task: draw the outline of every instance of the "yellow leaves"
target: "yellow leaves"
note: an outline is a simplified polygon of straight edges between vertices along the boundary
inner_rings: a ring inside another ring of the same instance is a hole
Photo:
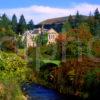
[[[71,69],[68,73],[68,75],[73,75],[74,77],[75,73],[75,69]]]
[[[75,69],[72,68],[68,73],[67,75],[68,75],[70,80],[74,80],[76,74],[75,73]]]

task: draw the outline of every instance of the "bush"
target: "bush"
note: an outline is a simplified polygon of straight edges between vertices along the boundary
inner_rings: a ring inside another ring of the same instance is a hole
[[[30,72],[31,72],[29,68],[27,68],[27,63],[22,59],[15,54],[11,53],[7,53],[0,51],[0,83],[3,84],[4,88],[4,93],[0,95],[2,95],[2,98],[0,98],[2,100],[17,100],[16,98],[22,95],[20,87],[21,83],[23,83],[25,80],[26,82],[28,77],[29,79]]]
[[[84,85],[86,89],[87,88],[88,91],[90,87],[92,90],[92,86],[90,85],[93,85],[97,87],[96,83],[97,85],[100,81],[98,81],[97,80],[97,72],[94,71],[96,69],[94,68],[99,68],[100,71],[100,62],[97,66],[97,63],[93,62],[92,60],[88,58],[83,56],[82,61],[80,61],[76,58],[71,59],[67,59],[67,61],[61,64],[62,65],[58,68],[55,68],[52,72],[52,76],[53,74],[55,81],[54,79],[55,88],[56,88],[60,91],[60,88],[62,88],[62,90],[65,90],[60,92],[68,93],[71,92],[71,93],[76,94],[77,91],[79,91],[79,93],[84,92],[82,91],[88,92],[84,89]],[[100,72],[98,78],[100,80]],[[93,71],[91,71],[92,69]]]
[[[22,41],[23,37],[21,36],[17,36],[17,47],[20,49],[24,49],[26,45],[26,43],[25,39],[23,40]]]
[[[88,46],[87,43],[79,41],[70,41],[72,42],[68,42],[66,46],[66,52],[67,58],[79,57],[79,56],[83,55],[87,56],[91,54],[91,51],[90,51]]]
[[[84,86],[85,92],[87,92],[89,94],[89,98],[92,99],[96,99],[100,98],[99,94],[100,96],[100,68],[96,68],[96,69],[89,70],[85,76],[85,80],[84,78],[85,82]]]
[[[16,42],[13,37],[7,38],[9,37],[4,37],[4,39],[1,44],[1,50],[6,51],[17,52],[17,49]]]

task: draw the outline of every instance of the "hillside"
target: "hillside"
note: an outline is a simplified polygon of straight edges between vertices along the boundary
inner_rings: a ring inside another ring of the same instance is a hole
[[[68,20],[68,16],[64,16],[66,17],[61,17],[49,19],[43,21],[36,25],[35,24],[35,28],[43,27],[41,26],[44,25],[44,28],[48,29],[52,28],[56,30],[57,32],[61,32],[62,27],[64,23],[64,22]],[[83,15],[81,15],[82,20],[86,20],[88,17]],[[72,16],[73,20],[75,17],[76,16]]]
[[[67,17],[57,17],[59,18],[54,18],[45,20],[39,23],[40,24],[52,24],[57,23],[55,24],[63,23],[69,18]]]
[[[70,16],[64,16],[66,17],[61,17],[48,19],[41,22],[38,24],[59,24],[63,23],[68,20],[68,17]],[[87,16],[81,15],[81,18],[84,20],[88,19],[87,18]],[[75,17],[73,14],[72,18],[74,19]]]

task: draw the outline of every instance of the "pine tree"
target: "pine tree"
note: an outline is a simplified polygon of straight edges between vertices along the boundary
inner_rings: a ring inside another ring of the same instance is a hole
[[[71,28],[74,28],[74,20],[71,14],[68,18],[68,22],[70,23]]]
[[[18,33],[22,33],[21,34],[26,30],[27,30],[26,19],[25,21],[24,15],[21,15],[19,21],[17,29]]]
[[[94,34],[95,36],[99,36],[100,38],[100,14],[98,8],[97,8],[94,13],[94,21],[95,19],[94,28]]]
[[[82,20],[81,16],[78,11],[77,11],[74,22],[74,28],[78,28],[78,27],[81,22],[81,18]]]
[[[34,25],[33,20],[30,20],[27,26],[28,26],[28,30],[33,30],[34,29]]]
[[[100,22],[96,20],[95,22],[94,29],[94,36],[96,36],[100,37]]]
[[[88,23],[90,27],[90,31],[94,36],[94,20],[95,22],[94,17],[91,13],[91,11],[87,20]]]
[[[96,19],[100,19],[100,14],[98,8],[97,8],[94,13],[95,20]]]
[[[17,30],[17,18],[15,14],[12,16],[12,28],[15,33]]]
[[[6,14],[3,14],[1,18],[1,25],[2,27],[7,29],[10,24],[11,26],[11,23],[9,19]]]
[[[0,35],[3,36],[13,36],[14,34],[13,30],[12,29],[11,21],[9,19],[6,14],[3,14],[0,21]]]

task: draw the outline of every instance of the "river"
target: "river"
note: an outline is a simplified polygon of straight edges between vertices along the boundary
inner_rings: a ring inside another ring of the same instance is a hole
[[[23,85],[23,88],[27,95],[30,97],[29,100],[79,100],[79,99],[73,96],[66,96],[62,95],[55,91],[55,90],[44,87],[44,86],[32,83],[33,84],[27,84]]]

